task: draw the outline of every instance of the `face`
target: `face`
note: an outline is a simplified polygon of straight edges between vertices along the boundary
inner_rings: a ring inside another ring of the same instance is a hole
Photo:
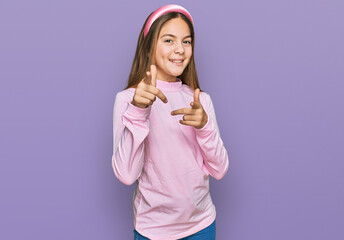
[[[189,28],[187,24],[183,19],[179,18],[175,18],[168,21],[163,25],[158,37],[155,56],[155,59],[157,71],[157,79],[165,81],[176,81],[176,77],[181,75],[188,64],[192,55],[191,35]]]

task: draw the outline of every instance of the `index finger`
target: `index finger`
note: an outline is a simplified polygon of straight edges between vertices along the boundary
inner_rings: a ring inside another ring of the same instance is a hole
[[[182,109],[178,109],[171,112],[171,115],[188,114],[192,114],[193,112],[193,110],[189,108],[180,108]]]
[[[168,101],[166,96],[164,95],[162,91],[154,86],[150,85],[147,85],[146,91],[151,92],[149,93],[153,94],[159,98],[164,102],[167,103],[167,101]]]
[[[167,103],[168,102],[167,98],[162,92],[160,89],[156,88],[158,91],[156,95],[156,96],[162,100],[163,102]]]

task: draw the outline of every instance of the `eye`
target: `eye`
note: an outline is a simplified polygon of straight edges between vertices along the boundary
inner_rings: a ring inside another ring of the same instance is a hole
[[[173,41],[170,39],[167,39],[164,41],[169,43]]]
[[[184,43],[191,44],[191,41],[187,40],[185,41],[184,42]]]

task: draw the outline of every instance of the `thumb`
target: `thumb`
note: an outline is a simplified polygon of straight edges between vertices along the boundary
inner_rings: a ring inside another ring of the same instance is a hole
[[[194,109],[198,109],[201,105],[199,98],[200,92],[201,91],[197,88],[194,92],[194,101],[190,103],[191,107]]]
[[[198,87],[194,92],[194,102],[200,103],[199,94],[200,96],[200,90]]]
[[[150,67],[151,79],[151,86],[152,84],[155,88],[156,86],[156,82],[157,72],[156,67],[155,65],[151,65]]]
[[[151,84],[150,78],[151,74],[148,70],[146,73],[146,76],[141,80],[147,84]]]

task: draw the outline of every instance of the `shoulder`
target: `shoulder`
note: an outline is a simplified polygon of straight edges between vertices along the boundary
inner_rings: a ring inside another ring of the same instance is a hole
[[[117,92],[116,97],[116,101],[131,101],[132,98],[135,92],[135,88],[130,88],[123,90],[119,92]]]
[[[194,96],[193,95],[194,90],[192,90],[188,85],[184,84],[182,85],[183,87],[183,91],[188,95]]]

